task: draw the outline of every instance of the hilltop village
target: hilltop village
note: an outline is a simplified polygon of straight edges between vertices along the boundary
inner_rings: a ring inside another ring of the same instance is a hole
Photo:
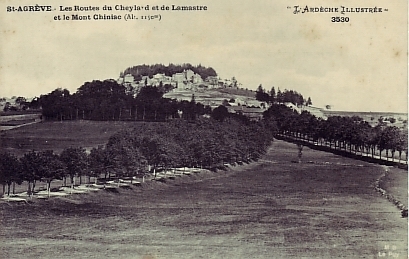
[[[234,113],[243,114],[253,120],[258,120],[262,118],[262,113],[269,108],[269,102],[257,100],[255,90],[242,89],[243,85],[234,77],[230,79],[223,79],[217,76],[208,76],[204,78],[190,69],[185,69],[182,71],[168,76],[164,73],[157,73],[151,76],[144,75],[139,77],[141,80],[136,80],[134,75],[130,73],[122,75],[117,79],[118,84],[124,85],[128,91],[132,91],[136,97],[142,87],[149,85],[161,88],[165,92],[164,97],[181,101],[185,100],[190,101],[194,95],[195,101],[214,108],[224,104],[228,109],[229,113]],[[322,111],[322,109],[310,106],[297,106],[288,101],[285,105],[301,113],[304,109],[317,117],[326,118],[325,114]]]
[[[128,91],[132,91],[136,97],[140,90],[143,86],[154,86],[164,90],[164,98],[174,99],[181,101],[191,101],[193,96],[195,101],[204,105],[209,106],[213,109],[221,105],[227,106],[230,113],[239,113],[244,114],[253,119],[260,119],[264,111],[268,109],[268,103],[256,100],[255,95],[255,91],[242,89],[242,84],[237,81],[235,77],[228,79],[222,79],[217,76],[208,76],[204,78],[200,74],[196,73],[190,69],[185,69],[181,72],[178,72],[168,76],[164,73],[157,73],[151,76],[144,75],[140,76],[140,80],[136,80],[134,75],[130,73],[123,75],[117,79],[118,84],[124,85]]]
[[[143,86],[149,85],[158,87],[163,86],[168,86],[168,90],[175,92],[186,90],[198,91],[206,89],[229,88],[238,89],[243,85],[237,82],[234,76],[232,79],[222,79],[216,76],[207,76],[204,80],[202,76],[189,69],[182,72],[172,74],[171,76],[168,76],[164,73],[157,73],[151,77],[146,75],[141,76],[140,80],[135,79],[134,75],[130,74],[126,74],[120,77],[117,82],[126,86],[130,89],[133,88],[136,94]]]

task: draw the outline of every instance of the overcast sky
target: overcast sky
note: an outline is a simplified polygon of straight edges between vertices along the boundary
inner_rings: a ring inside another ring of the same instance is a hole
[[[328,104],[335,110],[407,112],[408,63],[407,56],[407,1],[401,1],[331,1],[274,1],[270,0],[248,1],[218,1],[214,0],[183,1],[179,0],[169,1],[117,1],[113,0],[97,1],[60,1],[55,5],[55,1],[47,0],[40,3],[59,9],[59,5],[72,6],[82,2],[82,6],[125,5],[178,5],[191,4],[206,5],[209,10],[195,12],[165,11],[131,12],[135,15],[160,14],[163,20],[105,21],[54,21],[54,16],[63,12],[6,12],[6,7],[24,5],[34,1],[1,0],[0,5],[0,26],[2,34],[0,38],[0,96],[21,96],[32,97],[48,93],[57,88],[68,88],[72,93],[86,81],[118,78],[120,72],[128,67],[140,64],[171,63],[190,63],[213,67],[221,78],[235,77],[245,88],[256,89],[260,83],[269,91],[271,87],[295,90],[312,99],[314,106],[323,107]],[[387,8],[388,12],[341,15],[328,13],[308,13],[295,15],[286,6],[319,7],[324,3],[324,7],[376,7]],[[330,18],[335,15],[349,17],[349,23],[332,23]],[[128,11],[101,11],[97,13],[118,14],[124,16]],[[92,16],[95,12],[81,12]],[[70,16],[77,12],[66,12]]]

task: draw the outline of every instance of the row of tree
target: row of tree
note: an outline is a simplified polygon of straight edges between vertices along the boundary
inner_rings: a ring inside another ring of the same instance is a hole
[[[73,184],[76,175],[81,175],[87,164],[87,154],[83,148],[67,148],[59,155],[50,150],[39,152],[32,151],[19,158],[12,154],[8,153],[1,154],[0,159],[0,180],[3,185],[3,193],[5,193],[5,188],[7,185],[7,193],[9,196],[11,189],[11,185],[13,188],[12,192],[14,193],[15,184],[20,184],[25,181],[28,183],[27,193],[30,195],[32,194],[38,181],[42,181],[47,183],[47,189],[50,190],[51,182],[56,179],[71,178]]]
[[[162,64],[148,65],[142,64],[144,65],[139,65],[127,68],[122,72],[120,73],[120,77],[125,77],[123,76],[129,74],[133,75],[134,79],[138,81],[142,80],[142,76],[147,76],[151,78],[156,74],[164,74],[167,76],[171,76],[174,74],[183,72],[185,70],[191,70],[195,73],[200,75],[204,81],[208,76],[217,76],[216,72],[213,68],[209,67],[205,67],[200,64],[196,66],[194,66],[188,63],[179,65],[180,64],[173,64],[171,63],[167,66]]]
[[[278,88],[277,93],[274,86],[272,88],[270,92],[267,92],[262,86],[260,84],[256,91],[256,99],[260,101],[270,103],[268,104],[279,103],[291,103],[297,106],[309,105],[313,105],[310,97],[307,98],[309,99],[304,99],[303,95],[293,90],[289,90],[285,89],[283,92]]]
[[[165,121],[171,118],[182,118],[192,120],[203,114],[211,114],[211,107],[196,102],[193,95],[191,101],[178,101],[174,99],[163,98],[163,94],[158,87],[150,86],[142,87],[136,98],[132,92],[127,92],[126,88],[113,80],[98,81],[87,82],[78,89],[73,95],[67,89],[57,89],[46,95],[42,95],[39,99],[42,109],[43,116],[48,120],[74,120],[78,119],[97,120],[130,120],[153,121]]]
[[[404,152],[407,157],[408,147],[408,133],[407,128],[401,129],[395,126],[389,126],[381,121],[376,126],[372,126],[361,118],[356,116],[351,117],[343,116],[331,116],[326,120],[318,118],[306,111],[304,111],[300,114],[286,106],[281,104],[273,104],[264,114],[264,119],[274,121],[277,125],[278,129],[278,133],[314,142],[321,145],[327,145],[331,148],[342,149],[346,151],[370,155],[373,157],[376,155],[382,156],[382,151],[386,152],[387,160],[390,154],[393,160],[396,151],[398,152],[400,161]]]
[[[174,99],[162,98],[164,93],[160,87],[146,85],[139,90],[138,94],[134,97],[134,92],[119,84],[114,80],[106,80],[102,81],[97,80],[84,83],[76,92],[72,94],[66,89],[58,89],[31,101],[41,105],[43,117],[48,120],[75,120],[79,119],[94,120],[123,120],[146,121],[166,121],[172,118],[181,118],[189,120],[195,120],[198,116],[206,114],[211,115],[212,111],[211,106],[206,106],[200,103],[196,103],[193,94],[190,101],[179,101]],[[310,97],[306,102],[302,95],[292,90],[278,91],[276,95],[274,87],[273,87],[270,94],[266,93],[260,84],[256,96],[257,100],[267,102],[271,104],[290,102],[296,105],[312,105]]]
[[[174,120],[170,122],[156,123],[140,123],[137,127],[124,130],[113,135],[105,146],[92,149],[88,154],[83,148],[67,148],[60,154],[56,154],[52,151],[37,152],[33,151],[25,154],[20,158],[8,153],[2,154],[0,158],[0,179],[3,186],[3,192],[9,193],[14,191],[15,184],[28,183],[28,193],[32,194],[37,181],[46,182],[48,191],[52,181],[56,179],[64,179],[64,186],[67,179],[71,179],[71,185],[74,186],[76,177],[86,176],[91,177],[99,177],[104,174],[106,179],[114,176],[118,178],[133,177],[162,169],[166,170],[177,167],[192,167],[215,168],[222,166],[226,163],[245,162],[258,159],[266,150],[272,140],[274,132],[274,124],[253,123],[233,117],[229,117],[222,122],[211,119],[201,118],[193,122],[189,122],[185,120]]]

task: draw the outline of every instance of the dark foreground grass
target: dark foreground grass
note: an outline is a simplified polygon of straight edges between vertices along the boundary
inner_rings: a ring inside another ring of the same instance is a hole
[[[2,258],[381,258],[407,258],[407,220],[400,218],[400,212],[373,189],[373,182],[384,172],[382,167],[309,149],[304,150],[302,165],[291,161],[297,159],[297,147],[277,140],[265,157],[259,162],[214,173],[193,174],[164,182],[152,182],[130,189],[120,189],[116,192],[101,192],[39,201],[28,205],[2,204]]]
[[[122,129],[132,127],[141,122],[122,122],[86,121],[78,120],[80,121],[62,121],[64,122],[52,121],[39,123],[1,132],[1,142],[0,151],[6,151],[11,152],[19,156],[34,149],[40,151],[47,150],[52,150],[59,152],[68,147],[82,147],[90,149],[99,145],[103,145],[107,143],[110,136]]]

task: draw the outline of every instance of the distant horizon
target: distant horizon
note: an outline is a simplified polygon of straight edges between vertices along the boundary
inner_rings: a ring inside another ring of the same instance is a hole
[[[409,112],[403,112],[387,111],[356,111],[340,110],[328,110],[324,108],[321,108],[325,111],[332,112],[338,112],[355,113],[360,113],[377,114],[383,113],[399,114],[403,114],[408,115],[409,113]]]
[[[310,105],[310,107],[317,108],[322,110],[325,112],[334,113],[338,112],[357,113],[384,113],[403,114],[407,115],[409,114],[409,110],[405,111],[373,111],[353,110],[344,110],[330,109],[326,109],[325,106],[323,107],[318,106],[313,104],[314,105]],[[33,96],[14,95],[12,96],[0,96],[0,98],[5,98],[8,100],[12,100],[12,97],[24,97],[27,99],[31,99],[45,95],[50,93],[59,88],[56,88],[46,93],[41,94]],[[107,79],[94,79],[96,80],[100,80],[100,81],[113,79],[114,78],[109,78]],[[71,91],[70,89],[66,89],[70,91],[70,94],[75,93],[78,88],[74,90],[76,91]],[[256,89],[248,89],[249,90],[256,91]],[[297,91],[296,89],[289,89],[287,90],[292,90]],[[314,102],[314,98],[312,95],[311,98]],[[245,89],[247,88],[238,88],[241,89]],[[91,82],[92,80],[91,81],[87,81],[87,82]],[[64,89],[66,88],[61,88]]]
[[[127,67],[118,71],[116,78],[112,77],[108,77],[104,79],[98,78],[100,79],[90,79],[83,82],[77,86],[63,87],[56,87],[51,89],[47,92],[33,94],[29,96],[18,95],[13,91],[14,95],[4,96],[0,96],[1,97],[6,97],[10,99],[14,96],[19,97],[17,96],[22,96],[28,98],[32,98],[39,97],[42,95],[48,94],[55,90],[59,88],[69,90],[71,94],[76,92],[78,89],[80,87],[87,82],[91,82],[95,80],[103,81],[106,80],[116,80],[120,77],[120,73],[124,71]],[[373,111],[365,110],[351,110],[347,108],[339,109],[335,108],[331,105],[333,108],[327,111],[360,112],[365,112],[386,113],[384,112],[396,113],[409,114],[409,110],[406,106],[406,110],[391,110],[381,111],[377,110]],[[169,63],[178,64],[189,63],[194,66],[200,64],[205,67],[210,67],[214,68],[217,74],[217,77],[224,79],[230,79],[234,77],[238,78],[238,82],[241,84],[240,77],[236,75],[226,76],[221,76],[218,72],[213,66],[201,63],[196,64],[188,62],[177,63],[175,62],[171,62]],[[266,91],[270,91],[272,88],[265,86],[262,82],[257,84],[251,86],[253,87],[246,87],[243,83],[241,89],[246,89],[256,91],[258,86],[261,84]],[[304,98],[311,97],[313,104],[312,106],[320,109],[327,110],[324,106],[328,105],[327,102],[318,102],[322,105],[315,105],[317,100],[312,96],[306,96],[305,94]],[[295,88],[281,86],[277,86],[277,87],[273,85],[276,91],[279,89],[282,90],[293,90],[303,94],[305,93]],[[134,66],[145,64],[150,65],[146,62],[141,64],[135,64]],[[30,88],[30,90],[35,90],[38,88]],[[159,63],[153,63],[152,65],[157,64],[161,64]],[[167,63],[163,65],[168,65]],[[0,91],[1,94],[1,88]]]

